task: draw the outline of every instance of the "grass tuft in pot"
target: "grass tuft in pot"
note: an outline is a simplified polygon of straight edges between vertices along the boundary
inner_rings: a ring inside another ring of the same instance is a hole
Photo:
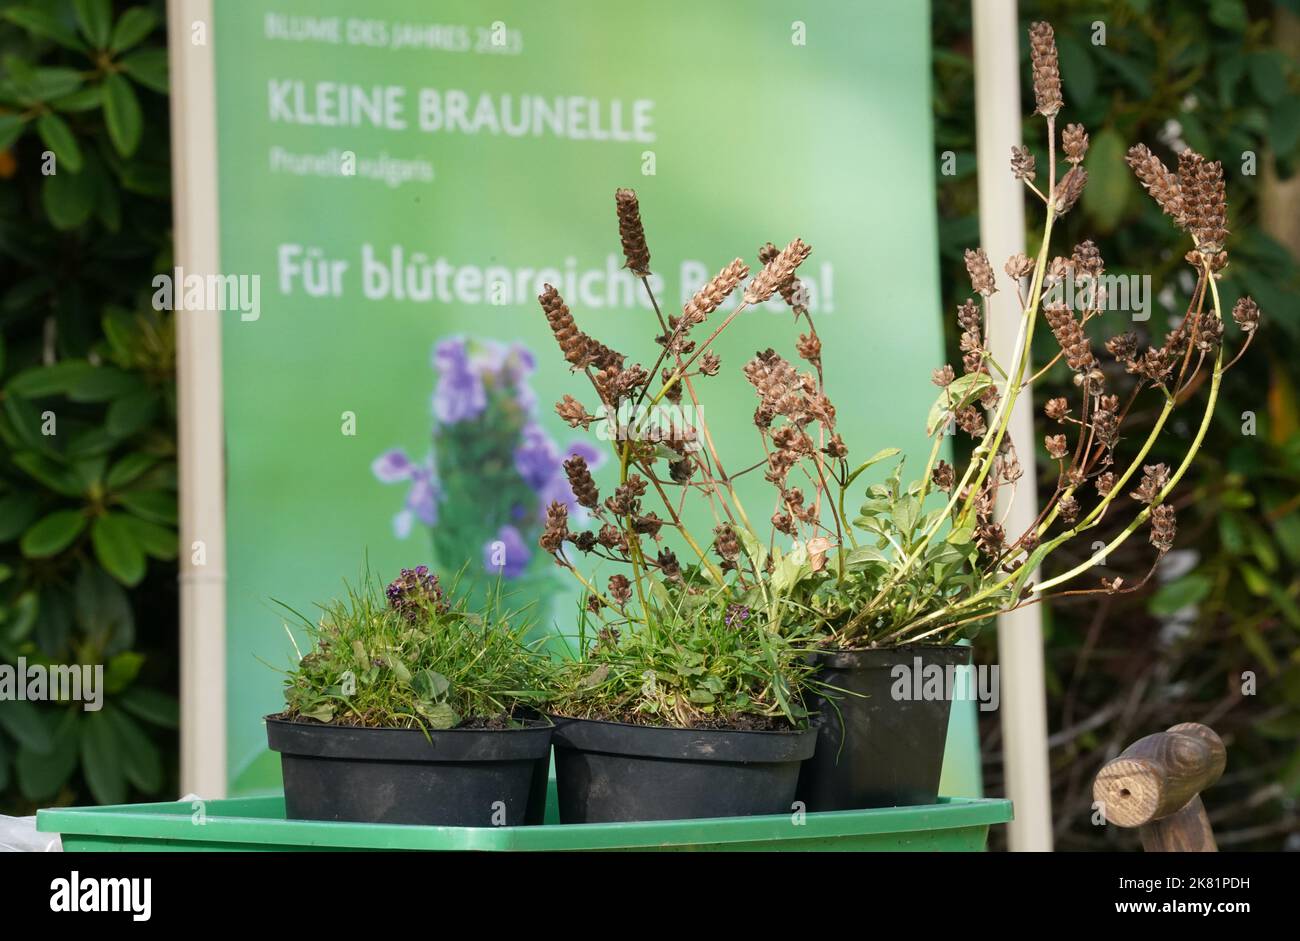
[[[544,700],[550,661],[523,639],[533,625],[524,612],[504,611],[500,597],[490,596],[485,611],[470,611],[464,598],[454,602],[444,592],[436,575],[423,566],[405,570],[384,589],[368,574],[359,587],[347,586],[345,597],[322,605],[317,622],[291,611],[312,641],[312,648],[286,676],[284,718],[345,725],[407,729],[506,728],[517,721],[523,709],[534,709]]]
[[[541,822],[552,726],[536,711],[544,699],[552,662],[523,639],[532,624],[524,613],[505,609],[497,592],[482,611],[469,611],[465,601],[443,591],[436,576],[422,566],[403,571],[385,590],[369,573],[342,598],[323,605],[316,623],[294,613],[312,640],[312,648],[286,676],[284,713],[266,719],[271,749],[281,752],[287,814],[290,818],[469,826],[497,826]]]

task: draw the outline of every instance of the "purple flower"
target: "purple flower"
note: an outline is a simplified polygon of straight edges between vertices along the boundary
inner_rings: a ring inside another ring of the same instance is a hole
[[[504,525],[498,531],[496,539],[485,542],[483,549],[483,563],[486,571],[512,579],[519,577],[527,567],[531,556],[531,552],[521,534],[514,526]]]
[[[438,504],[442,495],[434,474],[432,454],[421,464],[413,463],[403,449],[393,449],[386,452],[372,462],[372,471],[382,483],[396,483],[409,480],[410,485],[403,510],[393,517],[393,527],[396,537],[403,539],[409,535],[414,519],[418,519],[427,526],[436,525],[438,518]]]
[[[432,401],[432,410],[438,421],[444,424],[452,424],[478,418],[486,408],[487,400],[482,371],[471,364],[465,337],[451,337],[436,344],[433,356],[433,364],[439,375]]]
[[[746,606],[732,603],[728,608],[724,620],[725,626],[739,626],[748,620],[750,613],[750,609]]]
[[[516,447],[514,454],[515,468],[528,486],[536,492],[541,492],[562,469],[560,456],[556,446],[540,425],[530,422],[523,429],[521,444]]]

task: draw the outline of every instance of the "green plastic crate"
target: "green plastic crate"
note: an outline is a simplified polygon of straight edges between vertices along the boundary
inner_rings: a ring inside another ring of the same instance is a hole
[[[984,848],[989,826],[1012,820],[1011,802],[1003,799],[940,798],[934,805],[806,814],[798,826],[790,815],[628,823],[472,828],[286,820],[282,795],[206,801],[202,826],[195,822],[195,808],[187,801],[84,808],[60,808],[37,811],[37,830],[61,834],[64,851],[246,851],[349,850],[589,851],[602,850],[728,851],[978,851]],[[553,781],[548,804],[548,820],[555,820]]]

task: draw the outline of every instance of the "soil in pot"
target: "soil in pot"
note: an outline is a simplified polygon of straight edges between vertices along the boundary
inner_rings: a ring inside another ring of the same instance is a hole
[[[814,689],[806,698],[818,739],[816,751],[803,765],[796,794],[810,812],[935,803],[937,797],[952,701],[950,679],[957,667],[971,663],[970,646],[906,646],[858,651],[824,650],[813,655],[820,668],[814,679],[835,689]],[[934,696],[936,675],[943,675],[942,695]]]
[[[530,720],[515,728],[461,728],[439,730],[372,728],[332,725],[267,716],[268,746],[281,754],[287,818],[296,819],[457,826],[496,826],[541,823],[553,725],[543,720]]]
[[[801,761],[812,755],[817,741],[814,731],[746,731],[723,729],[684,729],[555,717],[556,781],[560,820],[564,823],[624,822],[791,813]]]

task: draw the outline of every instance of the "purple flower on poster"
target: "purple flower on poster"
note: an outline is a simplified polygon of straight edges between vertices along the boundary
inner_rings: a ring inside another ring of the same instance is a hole
[[[435,526],[438,520],[438,503],[441,493],[434,475],[433,458],[430,454],[421,465],[412,462],[403,449],[395,448],[381,455],[372,462],[372,471],[378,480],[385,483],[395,483],[406,481],[410,484],[403,509],[393,517],[393,531],[398,538],[406,538],[409,534],[415,518],[427,526]]]
[[[487,398],[482,371],[473,367],[468,354],[466,338],[462,337],[452,337],[438,343],[434,348],[433,365],[439,375],[432,401],[432,412],[440,423],[453,424],[474,419],[483,413],[487,405]]]
[[[483,546],[483,563],[485,570],[493,574],[498,574],[508,579],[517,578],[526,570],[532,554],[528,546],[517,528],[511,525],[507,525],[500,528],[495,539],[488,540]]]
[[[535,367],[534,355],[522,344],[452,335],[435,343],[430,360],[438,373],[431,402],[433,452],[420,464],[398,447],[375,458],[371,470],[380,482],[408,484],[404,507],[393,519],[394,533],[405,539],[418,521],[431,529],[435,557],[449,571],[464,563],[466,552],[480,546],[485,569],[510,579],[523,577],[539,556],[533,549],[541,530],[547,505],[552,501],[564,502],[576,522],[586,522],[588,513],[576,504],[562,464],[569,455],[582,454],[594,470],[602,463],[600,450],[582,441],[562,450],[537,419],[537,400],[530,383]]]

